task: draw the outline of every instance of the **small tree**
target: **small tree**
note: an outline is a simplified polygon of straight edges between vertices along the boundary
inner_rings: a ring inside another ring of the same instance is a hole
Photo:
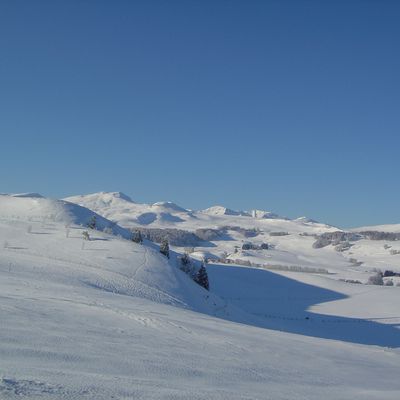
[[[109,235],[112,235],[113,233],[113,228],[110,226],[108,226],[104,228],[103,231],[105,233]]]
[[[168,258],[170,257],[169,250],[169,244],[168,239],[165,238],[161,243],[160,248],[160,253],[164,255]]]
[[[96,229],[97,219],[95,215],[93,215],[89,221],[87,225],[88,228],[91,229]]]
[[[368,278],[367,284],[372,285],[382,285],[384,284],[382,276],[382,273],[379,272],[374,275]]]
[[[182,265],[182,266],[186,266],[191,264],[191,260],[188,254],[186,252],[180,257],[180,261]]]
[[[182,256],[178,257],[178,259],[180,263],[179,267],[181,271],[185,272],[192,280],[196,280],[197,273],[196,269],[188,253],[186,251]]]
[[[209,284],[208,275],[205,267],[204,264],[202,264],[195,278],[195,282],[199,284],[199,285],[203,287],[207,290],[209,290]]]
[[[143,238],[140,230],[137,230],[132,233],[132,237],[131,240],[136,243],[141,244],[143,242]]]
[[[180,258],[179,256],[180,264],[180,269],[188,275],[193,279],[194,278],[196,274],[189,255],[186,253],[184,253]]]
[[[89,241],[90,239],[90,237],[88,231],[83,231],[82,233],[83,239]]]

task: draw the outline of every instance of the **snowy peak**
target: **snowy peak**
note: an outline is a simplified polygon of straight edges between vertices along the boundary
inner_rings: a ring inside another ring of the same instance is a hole
[[[157,202],[151,205],[151,208],[156,208],[154,209],[162,210],[168,212],[180,212],[187,213],[189,212],[187,209],[183,208],[172,202],[167,202],[169,201],[165,202]]]
[[[396,233],[400,233],[400,224],[385,224],[383,225],[379,225],[365,226],[351,229],[351,231],[356,232],[375,231],[379,232]]]
[[[172,202],[159,202],[152,204],[142,204],[132,201],[130,197],[120,192],[102,192],[98,193],[69,197],[64,200],[75,203],[88,208],[113,221],[117,221],[121,226],[125,227],[155,225],[168,225],[181,222],[188,218],[192,218],[192,213]]]
[[[124,193],[120,192],[100,192],[91,194],[83,195],[78,195],[65,198],[65,200],[79,204],[82,203],[87,203],[98,204],[104,206],[110,205],[114,203],[123,203],[125,202],[130,203],[134,203],[132,199]]]
[[[218,205],[206,209],[201,211],[202,213],[210,215],[221,216],[225,215],[228,216],[239,216],[250,217],[258,219],[280,219],[287,220],[287,218],[279,216],[279,215],[269,211],[255,209],[250,211],[239,211],[230,209],[223,206]]]
[[[131,229],[137,227],[141,227],[161,229],[178,229],[190,231],[221,226],[240,226],[245,229],[259,229],[265,231],[284,231],[297,232],[302,229],[321,230],[330,230],[329,226],[317,223],[303,217],[296,220],[292,220],[269,211],[256,209],[249,211],[237,211],[220,205],[216,205],[206,209],[197,211],[184,208],[177,204],[169,201],[156,202],[152,204],[138,203],[132,201],[130,197],[120,192],[100,192],[91,194],[69,197],[64,200],[86,207],[112,221],[117,222],[120,226]]]
[[[41,197],[24,194],[25,195],[0,195],[0,214],[1,218],[6,219],[29,220],[36,219],[34,218],[43,219],[50,218],[54,220],[66,223],[70,223],[72,217],[67,209],[63,206],[64,202],[57,200],[48,199]],[[79,206],[73,205],[75,207]]]
[[[109,195],[117,199],[119,199],[124,200],[128,202],[132,202],[133,204],[133,201],[130,197],[125,194],[121,192],[108,192],[108,196]]]
[[[73,224],[85,226],[95,217],[97,229],[102,230],[108,228],[115,234],[125,237],[129,237],[129,232],[114,223],[86,208],[70,202],[34,196],[25,196],[0,195],[0,218],[7,220],[15,220],[29,222],[48,222],[61,223],[66,225]]]
[[[218,206],[213,206],[209,208],[202,210],[201,212],[205,214],[212,215],[217,215],[215,216],[221,215],[242,216],[248,216],[250,215],[246,212],[241,211],[237,211],[227,208],[223,206],[217,205]]]
[[[279,215],[269,211],[267,211],[255,209],[251,211],[251,215],[253,218],[262,219],[286,219],[286,218],[279,216]]]
[[[303,216],[298,218],[297,217],[294,221],[296,222],[303,223],[319,223],[319,222],[310,218]]]

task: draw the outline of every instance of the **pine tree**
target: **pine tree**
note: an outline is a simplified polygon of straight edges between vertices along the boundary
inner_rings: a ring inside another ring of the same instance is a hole
[[[204,264],[202,264],[195,278],[195,282],[199,284],[199,285],[203,287],[207,290],[209,290],[209,284],[208,275],[205,267]]]
[[[191,264],[191,261],[189,256],[186,252],[180,257],[180,261],[182,265],[182,266],[186,266]]]
[[[84,240],[90,240],[90,237],[88,232],[87,231],[83,231],[82,234]]]
[[[193,278],[195,274],[194,272],[194,268],[192,264],[192,262],[189,255],[185,252],[180,258],[180,269],[191,277]]]
[[[96,227],[97,219],[95,215],[93,215],[89,221],[87,225],[88,228],[92,229],[96,229]]]
[[[141,233],[140,230],[137,230],[133,232],[131,240],[136,243],[141,244],[143,242],[143,238]]]
[[[169,250],[169,244],[167,239],[163,239],[160,246],[160,253],[164,255],[168,258],[170,257]]]

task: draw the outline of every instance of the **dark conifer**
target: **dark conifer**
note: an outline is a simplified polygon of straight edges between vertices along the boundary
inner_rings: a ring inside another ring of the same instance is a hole
[[[143,238],[141,233],[140,230],[137,230],[132,233],[132,238],[131,240],[136,243],[141,244],[143,242]]]
[[[97,220],[95,215],[93,215],[89,221],[87,225],[88,228],[92,229],[96,229]]]
[[[169,252],[169,244],[167,239],[163,239],[160,246],[160,253],[164,255],[168,258],[170,257]]]
[[[202,264],[195,278],[195,282],[199,284],[199,285],[203,287],[207,290],[209,290],[209,284],[208,275],[205,267],[204,264]]]

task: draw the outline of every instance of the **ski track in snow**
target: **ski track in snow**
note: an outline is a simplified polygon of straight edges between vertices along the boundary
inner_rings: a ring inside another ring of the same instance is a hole
[[[304,400],[336,399],[399,400],[400,349],[386,347],[385,343],[396,343],[391,336],[399,322],[397,311],[399,288],[350,285],[327,276],[279,271],[273,272],[230,265],[208,265],[212,291],[206,292],[187,277],[175,265],[146,244],[138,245],[112,235],[90,230],[93,240],[82,246],[81,229],[91,214],[90,210],[29,196],[13,199],[0,195],[0,244],[7,242],[0,250],[0,399],[139,399]],[[182,213],[182,209],[167,203],[159,203],[152,208],[156,211]],[[350,330],[365,337],[343,336],[343,340],[329,340]],[[65,227],[68,216],[71,236],[66,238]],[[374,345],[362,344],[363,340],[381,342]],[[280,238],[290,248],[290,238]],[[385,333],[387,337],[370,337],[377,333]],[[53,222],[48,215],[58,215]],[[291,254],[286,247],[281,254]],[[334,252],[331,261],[337,259]]]

